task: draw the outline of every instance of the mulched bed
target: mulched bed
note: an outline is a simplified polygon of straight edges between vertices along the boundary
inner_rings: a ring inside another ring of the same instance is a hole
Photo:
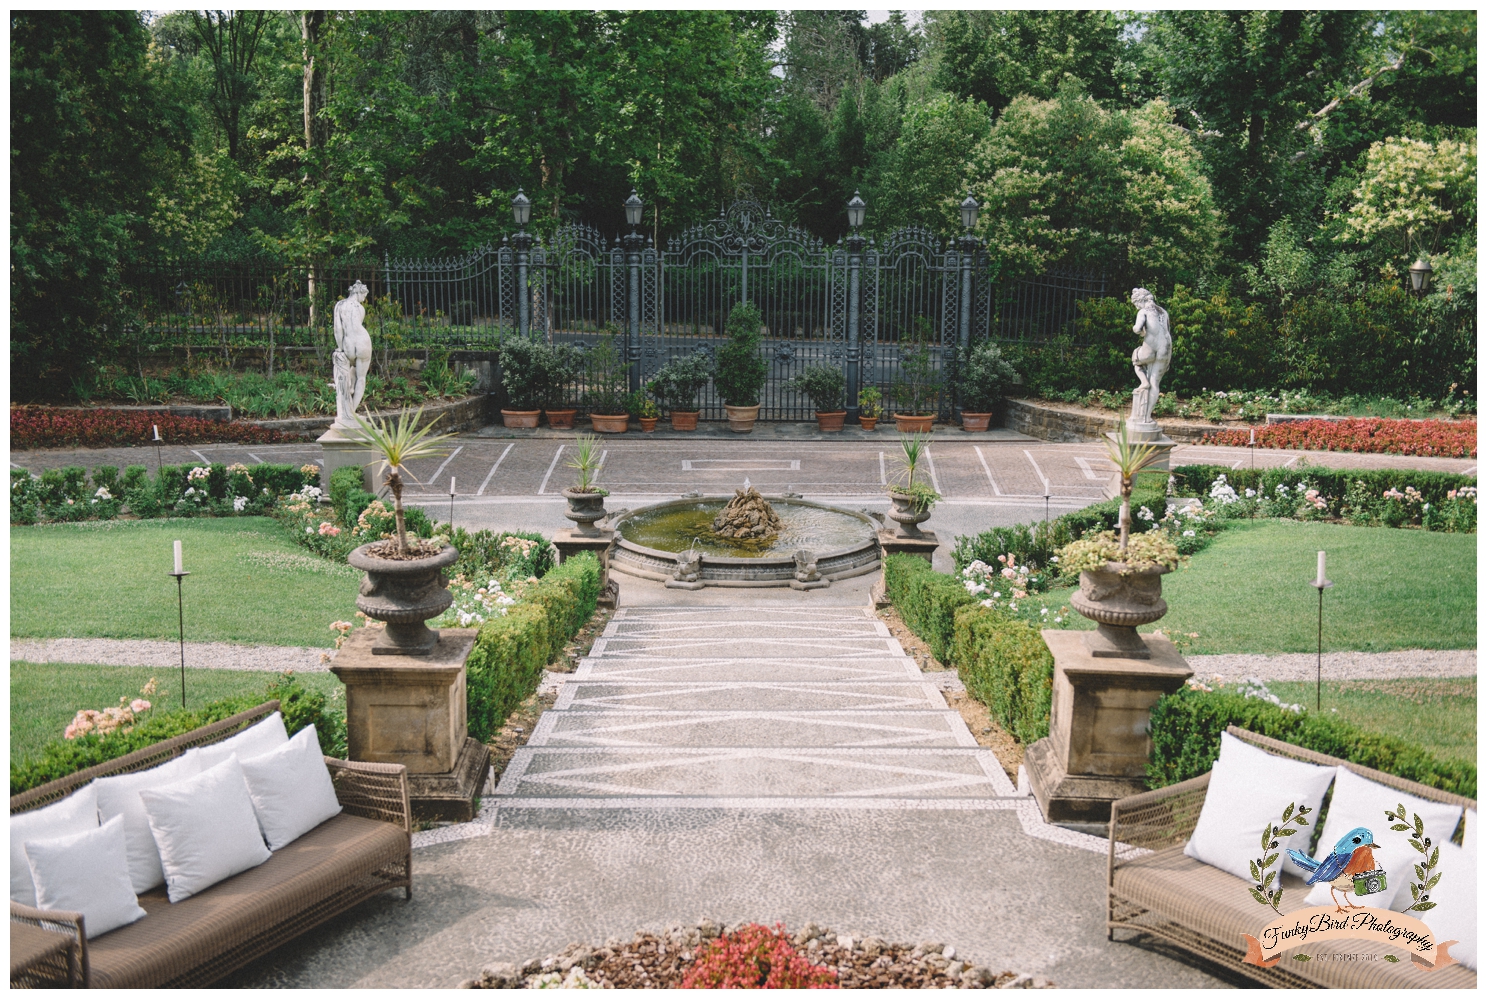
[[[426,539],[410,542],[406,553],[399,551],[398,541],[394,538],[366,546],[364,552],[367,556],[390,561],[413,561],[435,556],[445,549],[444,543]]]
[[[263,444],[297,442],[301,437],[239,421],[225,422],[173,415],[165,412],[107,410],[69,410],[14,406],[11,410],[11,448],[16,451],[50,448],[144,446],[154,443],[153,427],[158,426],[164,443],[179,445],[207,443],[232,443]]]
[[[690,967],[711,941],[734,930],[707,919],[692,926],[673,925],[662,933],[637,932],[630,941],[610,937],[601,948],[575,942],[561,952],[516,964],[500,963],[461,984],[461,988],[599,987],[622,988],[679,988]],[[833,969],[842,988],[1054,988],[1054,983],[1040,977],[966,964],[952,949],[934,941],[913,945],[887,942],[872,937],[853,939],[810,923],[791,937],[791,942],[811,964]]]
[[[1269,448],[1452,457],[1476,457],[1476,421],[1463,421],[1358,418],[1343,420],[1305,420],[1257,427],[1253,430],[1255,446]],[[1226,430],[1207,435],[1205,443],[1246,447],[1250,442],[1250,430]]]

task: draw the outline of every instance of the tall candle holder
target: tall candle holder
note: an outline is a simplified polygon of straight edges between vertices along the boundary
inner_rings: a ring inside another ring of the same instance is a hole
[[[183,570],[181,541],[177,540],[174,544],[174,570],[168,574],[176,579],[178,586],[178,629],[180,656],[182,708],[186,708],[186,672],[184,654],[183,578],[191,573]]]
[[[1318,621],[1316,699],[1316,708],[1319,713],[1321,704],[1322,644],[1323,614],[1323,598],[1326,590],[1333,587],[1334,583],[1325,576],[1326,563],[1324,551],[1318,551],[1318,567],[1317,578],[1310,584],[1318,590]]]

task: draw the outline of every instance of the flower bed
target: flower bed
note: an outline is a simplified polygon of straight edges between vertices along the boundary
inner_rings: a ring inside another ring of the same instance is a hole
[[[172,415],[167,412],[105,410],[60,410],[14,407],[11,411],[11,448],[16,451],[49,448],[143,446],[153,443],[153,428],[158,426],[164,442],[176,445],[211,443],[267,444],[299,441],[297,436],[238,421],[224,422]]]
[[[792,935],[779,923],[772,929],[751,922],[727,929],[708,919],[694,926],[674,925],[662,934],[639,932],[629,941],[612,938],[598,949],[582,943],[571,944],[560,953],[519,964],[499,964],[462,984],[470,988],[1054,988],[1054,984],[1044,978],[970,965],[941,943],[898,944],[871,937],[855,939],[812,924]]]
[[[22,469],[11,470],[11,523],[20,525],[51,521],[109,520],[127,512],[137,517],[259,515],[269,511],[284,495],[304,490],[307,483],[318,480],[320,468],[312,464],[300,466],[269,464],[248,465],[215,463],[208,465],[164,466],[152,480],[145,465],[132,465],[121,471],[114,466],[100,466],[89,476],[85,468],[75,466],[47,470],[37,477]]]
[[[1476,421],[1432,421],[1365,419],[1307,420],[1258,427],[1253,430],[1255,445],[1259,447],[1449,457],[1476,457]],[[1250,431],[1230,430],[1207,435],[1205,443],[1244,447],[1250,443]]]

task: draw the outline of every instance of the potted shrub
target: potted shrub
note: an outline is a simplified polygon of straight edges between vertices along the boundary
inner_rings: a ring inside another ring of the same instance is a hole
[[[727,342],[719,349],[714,377],[718,391],[722,395],[730,430],[741,433],[751,432],[758,415],[760,392],[767,378],[768,364],[761,352],[762,315],[756,305],[741,302],[731,311],[726,324]]]
[[[627,410],[625,386],[628,364],[622,363],[613,335],[603,338],[598,345],[589,351],[585,361],[586,380],[588,388],[587,401],[594,430],[600,433],[625,433],[628,429],[629,414]]]
[[[938,408],[940,377],[935,370],[932,349],[932,328],[927,318],[920,316],[915,319],[913,333],[900,344],[899,376],[894,383],[893,394],[896,405],[895,422],[900,433],[929,433]]]
[[[542,399],[549,426],[558,429],[571,429],[578,409],[566,405],[563,398],[567,386],[576,379],[581,370],[581,355],[574,347],[564,344],[545,345],[546,352]]]
[[[819,430],[823,432],[841,432],[845,416],[845,409],[840,408],[845,382],[844,373],[837,367],[825,365],[813,365],[806,368],[787,383],[794,391],[807,395],[814,405]]]
[[[507,396],[507,405],[501,410],[504,425],[509,428],[536,428],[547,389],[547,381],[550,364],[548,344],[539,340],[512,336],[502,340],[499,350],[500,377]]]
[[[900,468],[895,480],[888,488],[892,506],[887,516],[897,524],[896,534],[900,537],[923,538],[918,525],[929,518],[932,506],[942,498],[930,485],[916,478],[919,462],[924,455],[928,437],[916,434],[900,438],[902,451],[898,458]]]
[[[681,431],[696,431],[699,412],[697,400],[700,392],[713,377],[713,368],[710,357],[704,352],[699,351],[685,356],[671,359],[658,371],[650,387],[651,392],[660,401],[660,406],[669,412],[672,428]]]
[[[628,414],[639,421],[642,432],[647,433],[654,432],[659,418],[659,410],[656,403],[647,395],[644,389],[631,392],[626,398],[626,406]]]
[[[576,533],[588,536],[597,536],[601,533],[592,525],[605,516],[604,499],[608,492],[595,484],[601,455],[598,438],[591,435],[580,435],[577,439],[572,459],[565,464],[577,472],[577,480],[573,488],[563,489],[563,494],[569,505],[563,516],[575,523]]]
[[[367,573],[355,603],[368,617],[386,622],[384,632],[373,647],[374,654],[427,655],[436,647],[440,635],[423,622],[442,613],[452,602],[443,570],[458,561],[460,551],[443,541],[408,539],[402,495],[406,464],[413,459],[442,456],[438,443],[454,435],[429,436],[432,424],[419,429],[422,407],[414,414],[404,412],[383,422],[357,417],[360,429],[351,436],[377,454],[394,502],[395,537],[359,546],[348,555],[348,564]]]
[[[1015,375],[1013,368],[1003,357],[998,346],[988,339],[971,349],[959,371],[957,381],[961,397],[962,429],[968,432],[987,431],[994,407],[1001,402],[1007,385],[1011,383]]]
[[[882,411],[882,393],[876,386],[870,386],[860,390],[858,399],[859,415],[859,421],[863,431],[873,431]]]

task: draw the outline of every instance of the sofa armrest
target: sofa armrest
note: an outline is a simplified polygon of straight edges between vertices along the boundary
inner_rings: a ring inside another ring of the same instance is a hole
[[[337,797],[345,812],[362,817],[389,822],[411,833],[411,812],[407,771],[404,765],[357,762],[325,757],[326,764],[330,772]]]
[[[1111,847],[1109,869],[1113,885],[1113,871],[1120,865],[1116,855],[1116,843],[1124,844],[1141,850],[1156,851],[1183,844],[1189,839],[1196,825],[1204,803],[1212,772],[1176,784],[1112,802],[1110,826]]]
[[[63,987],[87,987],[89,976],[87,942],[83,915],[78,912],[39,909],[12,901],[11,986],[32,987],[49,985]],[[60,946],[45,938],[54,936],[62,942]]]

